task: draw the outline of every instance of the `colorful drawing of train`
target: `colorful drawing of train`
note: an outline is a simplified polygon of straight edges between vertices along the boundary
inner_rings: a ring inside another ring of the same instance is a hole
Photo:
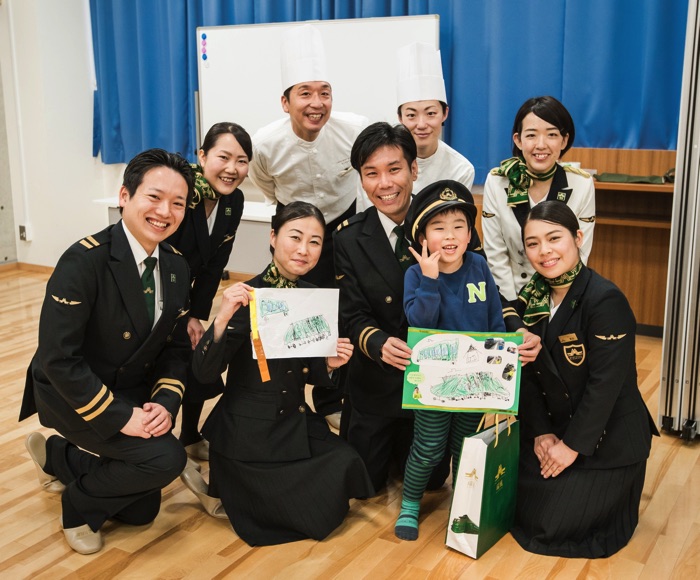
[[[287,302],[283,300],[278,300],[264,299],[260,301],[260,314],[266,321],[271,316],[279,314],[288,315],[289,309]]]
[[[451,340],[447,341],[439,342],[425,348],[419,350],[417,362],[427,360],[447,362],[455,363],[459,350],[457,340]]]
[[[296,348],[297,346],[324,340],[331,336],[331,330],[329,325],[323,315],[316,315],[291,323],[285,335],[285,345],[289,348]]]
[[[493,377],[492,373],[480,371],[475,373],[471,373],[464,375],[448,375],[443,377],[440,383],[432,386],[430,390],[432,394],[443,402],[450,400],[454,401],[463,400],[474,398],[483,399],[489,396],[495,397],[506,401],[510,396],[509,391],[503,387],[499,380]]]

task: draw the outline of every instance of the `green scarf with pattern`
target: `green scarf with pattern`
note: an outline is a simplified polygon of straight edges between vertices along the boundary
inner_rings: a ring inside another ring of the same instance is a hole
[[[280,273],[273,260],[267,268],[262,277],[263,281],[270,284],[272,288],[296,288],[298,283],[285,277]]]
[[[511,157],[501,162],[500,166],[492,171],[492,174],[507,177],[509,183],[507,191],[507,205],[511,207],[518,204],[529,202],[528,193],[530,188],[534,180],[542,181],[546,181],[552,178],[557,168],[557,163],[548,171],[544,173],[534,173],[529,170],[523,158],[519,157]]]
[[[583,263],[579,260],[574,268],[555,278],[551,279],[543,277],[540,273],[535,273],[529,282],[519,292],[518,299],[526,304],[525,310],[522,320],[526,326],[532,326],[550,314],[550,296],[552,287],[556,287],[561,288],[570,286],[583,267]]]
[[[194,178],[194,194],[192,200],[189,205],[191,209],[195,207],[204,199],[219,200],[220,194],[214,190],[203,175],[203,168],[197,164],[190,164]]]

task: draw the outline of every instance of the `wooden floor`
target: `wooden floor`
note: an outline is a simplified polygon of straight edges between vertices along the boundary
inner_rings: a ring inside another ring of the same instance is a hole
[[[606,560],[574,560],[537,556],[523,551],[509,534],[477,561],[444,547],[450,495],[448,488],[425,495],[418,542],[403,542],[395,538],[392,528],[399,509],[400,485],[392,484],[386,492],[370,500],[353,502],[345,523],[323,542],[305,541],[272,547],[250,548],[234,534],[227,522],[208,517],[178,478],[164,490],[162,510],[153,524],[141,529],[109,522],[103,529],[105,546],[100,553],[85,557],[70,550],[59,527],[60,497],[39,490],[34,467],[23,445],[26,434],[41,428],[36,417],[17,423],[26,367],[36,347],[37,323],[48,274],[4,267],[0,272],[0,532],[0,578],[171,578],[282,578],[286,580],[317,578],[467,578],[471,579],[556,578],[645,578],[655,580],[700,578],[700,448],[668,435],[654,440],[641,507],[640,524],[628,547]],[[639,338],[637,352],[641,390],[654,417],[657,413],[661,350],[660,339]],[[205,475],[209,465],[202,463]]]

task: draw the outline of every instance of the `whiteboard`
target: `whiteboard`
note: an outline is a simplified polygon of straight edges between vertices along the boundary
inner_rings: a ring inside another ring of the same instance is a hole
[[[252,135],[260,128],[284,116],[280,100],[283,90],[280,74],[280,41],[284,31],[302,22],[206,27],[199,27],[196,34],[199,84],[199,144],[210,127],[217,122],[228,121],[240,124]],[[439,15],[417,16],[308,21],[318,28],[323,38],[329,75],[333,91],[333,110],[361,114],[373,121],[398,122],[396,92],[398,68],[397,49],[418,40],[439,48]]]

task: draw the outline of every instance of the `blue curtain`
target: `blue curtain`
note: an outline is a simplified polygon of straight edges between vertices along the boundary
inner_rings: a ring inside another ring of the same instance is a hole
[[[550,94],[562,100],[576,121],[576,146],[595,147],[672,149],[676,147],[687,8],[686,0],[487,0],[91,0],[98,91],[95,96],[94,153],[101,152],[104,163],[124,162],[145,148],[156,146],[180,152],[193,160],[196,145],[194,92],[198,89],[196,27],[309,20],[435,14],[440,15],[440,40],[450,111],[443,138],[475,164],[477,184],[483,182],[488,170],[510,155],[512,120],[521,102],[532,96]]]

